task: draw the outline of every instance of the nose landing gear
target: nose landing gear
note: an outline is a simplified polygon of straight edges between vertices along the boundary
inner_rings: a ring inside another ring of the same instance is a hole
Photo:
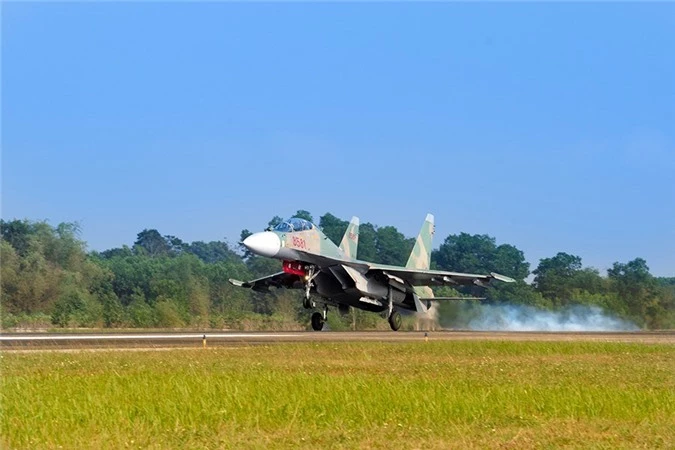
[[[305,277],[304,293],[303,304],[304,308],[309,309],[315,307],[315,303],[311,299],[311,290],[314,284],[313,281],[314,279],[319,273],[314,266],[310,265],[311,266],[307,266],[307,271]]]
[[[308,297],[304,297],[303,300],[303,307],[306,309],[310,309],[314,307],[315,307],[315,303]]]

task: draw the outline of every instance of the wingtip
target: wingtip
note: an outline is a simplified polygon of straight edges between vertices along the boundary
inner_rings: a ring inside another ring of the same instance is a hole
[[[359,225],[359,217],[355,216],[353,216],[350,222],[351,223],[355,225]]]
[[[434,223],[434,218],[433,214],[429,213],[428,213],[425,220],[427,222]]]
[[[516,280],[510,277],[493,272],[492,271],[490,275],[495,279],[503,282],[510,283],[516,282]]]
[[[230,284],[231,284],[238,287],[244,287],[245,283],[239,280],[233,279],[231,278],[228,280]]]

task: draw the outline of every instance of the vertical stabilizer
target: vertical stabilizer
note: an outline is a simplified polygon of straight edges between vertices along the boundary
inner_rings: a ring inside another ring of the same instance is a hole
[[[434,216],[431,214],[427,214],[425,221],[416,240],[411,254],[406,265],[406,268],[422,269],[430,269],[430,260],[432,248],[432,239],[434,232]]]
[[[351,258],[356,259],[357,255],[358,244],[359,228],[359,218],[354,215],[351,220],[343,237],[339,246],[345,256]]]
[[[415,242],[413,249],[406,265],[406,268],[419,269],[425,270],[430,268],[430,260],[432,248],[432,240],[435,229],[434,226],[434,216],[431,214],[427,214],[425,221]],[[430,299],[434,297],[432,289],[428,286],[414,286],[413,289],[416,295],[415,300],[415,305],[417,313],[426,313],[429,308],[419,300],[419,297]]]

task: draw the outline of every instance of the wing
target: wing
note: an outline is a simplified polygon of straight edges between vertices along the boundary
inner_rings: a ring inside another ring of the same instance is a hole
[[[279,272],[268,276],[245,282],[233,279],[229,279],[229,281],[232,285],[240,287],[249,288],[255,291],[264,292],[268,290],[270,286],[277,287],[277,288],[284,287],[289,289],[302,287],[302,283],[299,276],[283,272]]]
[[[510,283],[516,281],[509,277],[495,273],[491,273],[488,275],[443,271],[422,269],[406,268],[393,266],[377,265],[374,264],[370,266],[369,273],[378,271],[389,277],[396,277],[408,283],[413,286],[440,286],[447,285],[451,286],[468,285],[475,285],[484,287],[494,280]]]

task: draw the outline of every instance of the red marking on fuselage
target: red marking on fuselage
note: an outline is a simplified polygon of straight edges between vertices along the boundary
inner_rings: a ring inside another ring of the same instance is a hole
[[[299,262],[283,260],[283,272],[295,275],[301,276],[305,276],[306,272],[303,265]]]
[[[307,244],[305,239],[297,236],[292,236],[291,239],[292,245],[297,248],[303,249],[307,250]]]

